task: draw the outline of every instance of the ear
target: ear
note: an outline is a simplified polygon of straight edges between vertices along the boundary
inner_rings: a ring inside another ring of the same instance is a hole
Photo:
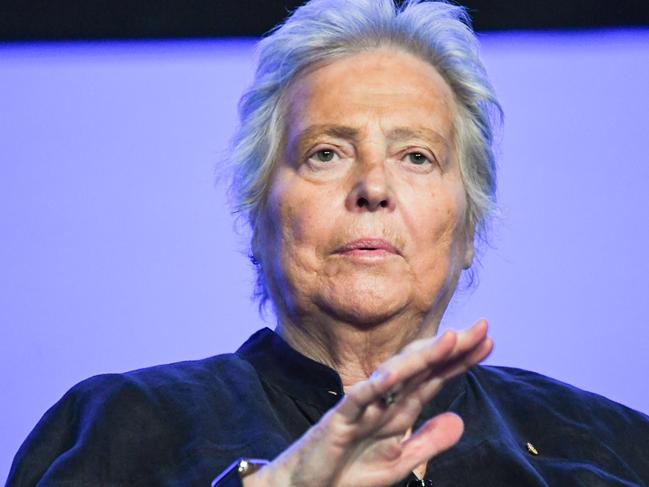
[[[466,246],[463,265],[463,269],[469,269],[471,266],[474,258],[475,252],[475,230],[473,222],[468,221],[465,235],[466,241],[465,240]]]
[[[264,244],[267,242],[267,221],[265,213],[262,211],[257,216],[252,233],[250,245],[250,253],[251,260],[257,267],[260,272],[263,267],[263,263],[266,249]]]

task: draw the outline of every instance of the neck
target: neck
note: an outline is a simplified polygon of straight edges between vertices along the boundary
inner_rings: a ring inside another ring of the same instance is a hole
[[[414,340],[434,336],[438,330],[440,316],[411,316],[401,314],[371,325],[346,322],[327,316],[319,316],[315,319],[300,319],[299,323],[283,316],[280,320],[277,331],[292,347],[304,355],[336,370],[340,376],[345,390],[360,381],[366,380],[379,365]]]

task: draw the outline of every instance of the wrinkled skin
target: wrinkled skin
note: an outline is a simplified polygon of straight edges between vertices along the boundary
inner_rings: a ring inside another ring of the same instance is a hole
[[[419,466],[419,474],[428,459],[455,444],[462,433],[462,420],[453,414],[439,415],[414,432],[410,430],[424,404],[434,397],[446,380],[484,359],[493,346],[483,321],[463,333],[448,332],[435,340],[438,324],[456,287],[461,270],[470,266],[473,256],[473,232],[467,223],[467,203],[454,143],[455,101],[450,87],[431,65],[403,51],[383,48],[325,63],[303,74],[289,87],[284,151],[273,172],[262,225],[263,247],[258,249],[279,318],[278,332],[298,351],[339,371],[347,396],[287,451],[247,480],[245,485],[391,485]],[[398,403],[387,408],[381,398],[389,390],[398,390]]]

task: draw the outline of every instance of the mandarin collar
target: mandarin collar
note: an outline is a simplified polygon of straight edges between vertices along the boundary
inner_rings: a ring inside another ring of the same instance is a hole
[[[313,360],[303,355],[294,349],[278,334],[268,328],[264,328],[252,335],[238,350],[237,354],[252,364],[262,379],[279,388],[295,399],[304,401],[319,407],[326,405],[330,407],[344,395],[342,382],[337,372],[329,367]]]
[[[304,401],[320,407],[332,407],[344,394],[343,386],[339,375],[335,370],[303,355],[294,349],[278,334],[268,328],[263,328],[255,333],[235,352],[251,364],[263,380],[279,388],[294,399]],[[420,420],[427,419],[448,409],[465,391],[466,373],[449,381],[436,397],[423,408]]]

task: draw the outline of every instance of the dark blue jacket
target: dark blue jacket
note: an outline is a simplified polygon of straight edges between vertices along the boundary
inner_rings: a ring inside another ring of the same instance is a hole
[[[239,456],[272,459],[289,446],[341,398],[344,389],[336,372],[299,354],[268,328],[255,333],[235,354],[220,355],[209,359],[159,366],[122,374],[96,376],[77,385],[46,413],[17,453],[8,480],[7,486],[209,486],[211,480]],[[531,486],[649,486],[649,417],[599,396],[534,373],[510,368],[480,366],[453,380],[422,412],[418,424],[446,409],[458,413],[465,421],[465,433],[457,445],[428,463],[427,476],[434,486],[522,487]]]

